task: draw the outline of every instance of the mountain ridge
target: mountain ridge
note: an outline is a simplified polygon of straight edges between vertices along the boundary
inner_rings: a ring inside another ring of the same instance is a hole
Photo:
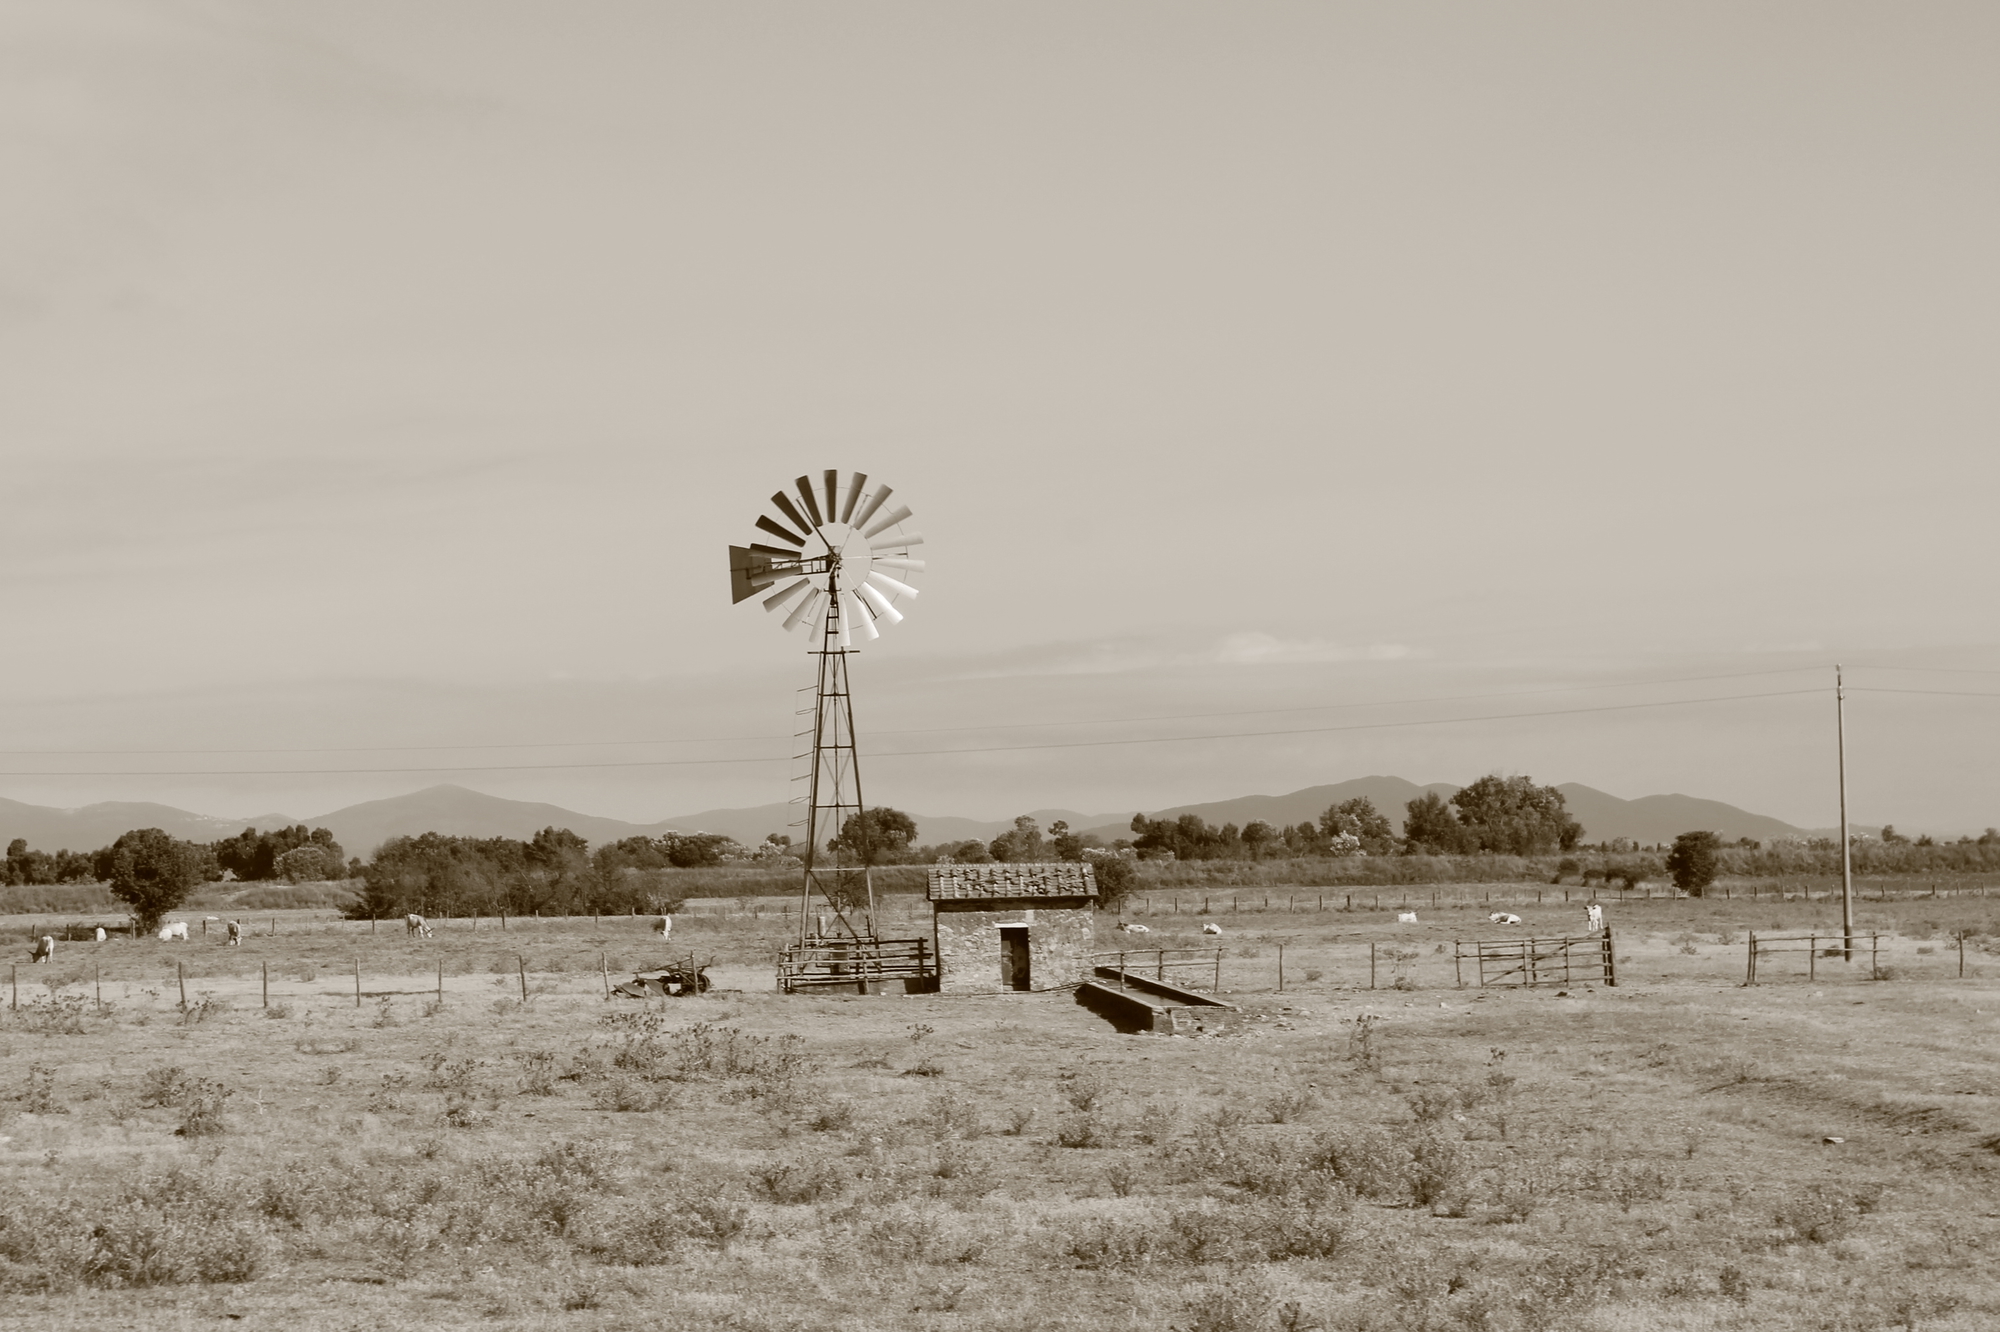
[[[802,834],[790,826],[800,807],[787,804],[712,810],[642,823],[580,813],[550,803],[511,800],[446,783],[399,796],[359,803],[310,818],[271,813],[246,819],[215,818],[149,802],[104,802],[66,810],[0,798],[0,845],[20,836],[35,850],[90,852],[134,828],[156,827],[185,840],[213,841],[252,827],[262,831],[299,824],[329,828],[349,856],[366,856],[388,838],[430,832],[459,836],[528,838],[545,826],[566,827],[593,844],[670,832],[716,832],[753,846],[771,832]],[[1592,842],[1624,837],[1645,844],[1668,842],[1680,832],[1705,827],[1726,839],[1832,835],[1831,830],[1808,830],[1720,802],[1678,794],[1652,795],[1626,800],[1575,782],[1557,786]],[[1175,806],[1146,813],[1150,818],[1175,818],[1190,812],[1217,826],[1260,819],[1281,826],[1316,820],[1323,809],[1348,799],[1366,796],[1400,831],[1405,804],[1428,791],[1447,797],[1461,788],[1449,783],[1418,784],[1399,777],[1377,775],[1289,792]],[[1011,827],[1013,819],[985,820],[912,813],[921,843],[990,839]],[[1093,833],[1107,842],[1130,835],[1130,816],[1052,808],[1029,812],[1040,827],[1064,819],[1074,831]]]

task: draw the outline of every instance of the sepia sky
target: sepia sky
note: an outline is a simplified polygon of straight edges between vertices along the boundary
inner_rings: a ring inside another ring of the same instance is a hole
[[[2000,617],[1995,607],[2000,361],[2000,11],[1987,4],[625,4],[19,2],[0,21],[0,796],[56,805],[148,798],[220,815],[309,814],[442,781],[638,820],[782,800],[805,643],[726,595],[725,558],[773,490],[805,470],[858,468],[897,487],[929,539],[921,599],[854,667],[870,802],[989,818],[1045,806],[1122,812],[1391,772],[1423,783],[1515,772],[1633,795],[1682,790],[1816,827],[1835,821],[1832,663],[1850,664],[1849,773],[1855,818],[1953,834],[2000,823]]]

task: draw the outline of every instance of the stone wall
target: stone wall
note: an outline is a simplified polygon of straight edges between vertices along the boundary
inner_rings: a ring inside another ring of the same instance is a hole
[[[951,900],[934,902],[935,939],[943,993],[992,993],[1001,991],[1001,926],[1028,926],[1030,986],[1039,991],[1077,984],[1089,978],[1094,932],[1094,906],[1089,898],[1038,898],[1026,899]]]

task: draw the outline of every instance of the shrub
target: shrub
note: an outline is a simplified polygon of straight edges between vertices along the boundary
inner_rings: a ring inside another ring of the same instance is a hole
[[[1266,1113],[1273,1124],[1284,1124],[1296,1122],[1311,1112],[1317,1104],[1317,1097],[1309,1091],[1302,1088],[1279,1093],[1266,1102]]]
[[[1110,1135],[1102,1117],[1092,1111],[1080,1110],[1063,1116],[1058,1125],[1056,1139],[1058,1145],[1065,1148],[1096,1148],[1108,1145]]]
[[[1793,1192],[1783,1199],[1774,1214],[1774,1222],[1784,1240],[1825,1244],[1842,1238],[1858,1226],[1861,1218],[1874,1209],[1879,1200],[1880,1191],[1872,1188],[1852,1189],[1829,1185],[1813,1185]]]
[[[1379,1199],[1398,1199],[1408,1195],[1409,1188],[1407,1176],[1411,1163],[1411,1153],[1381,1128],[1370,1126],[1350,1126],[1324,1134],[1315,1140],[1309,1159],[1315,1167],[1328,1171],[1361,1196]]]
[[[176,1135],[191,1138],[217,1135],[226,1131],[227,1126],[223,1116],[224,1105],[233,1092],[221,1084],[204,1079],[192,1078],[180,1102],[184,1110],[182,1122],[175,1131]]]
[[[1440,1130],[1432,1129],[1416,1134],[1409,1149],[1411,1162],[1407,1175],[1410,1191],[1417,1204],[1448,1215],[1463,1215],[1473,1171],[1472,1155],[1461,1140]]]
[[[801,1158],[773,1163],[754,1169],[751,1176],[773,1202],[790,1205],[815,1202],[838,1196],[847,1186],[848,1180],[836,1164],[830,1161]]]

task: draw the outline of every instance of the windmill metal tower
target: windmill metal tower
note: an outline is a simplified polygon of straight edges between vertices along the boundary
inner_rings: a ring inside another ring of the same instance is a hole
[[[918,595],[906,580],[924,571],[924,562],[909,555],[925,538],[903,528],[912,515],[908,505],[887,508],[893,490],[881,484],[870,490],[867,475],[827,469],[816,484],[810,475],[797,477],[795,495],[781,489],[770,498],[778,516],[761,514],[755,524],[768,539],[729,549],[733,602],[761,595],[767,612],[783,613],[786,630],[804,629],[815,643],[816,673],[809,751],[795,757],[809,760],[798,940],[780,963],[780,983],[786,990],[907,974],[903,963],[913,960],[924,975],[924,941],[879,939],[868,848],[841,837],[852,819],[864,812],[848,665],[857,632],[865,642],[879,637],[878,623],[898,624],[903,618],[895,603]]]

